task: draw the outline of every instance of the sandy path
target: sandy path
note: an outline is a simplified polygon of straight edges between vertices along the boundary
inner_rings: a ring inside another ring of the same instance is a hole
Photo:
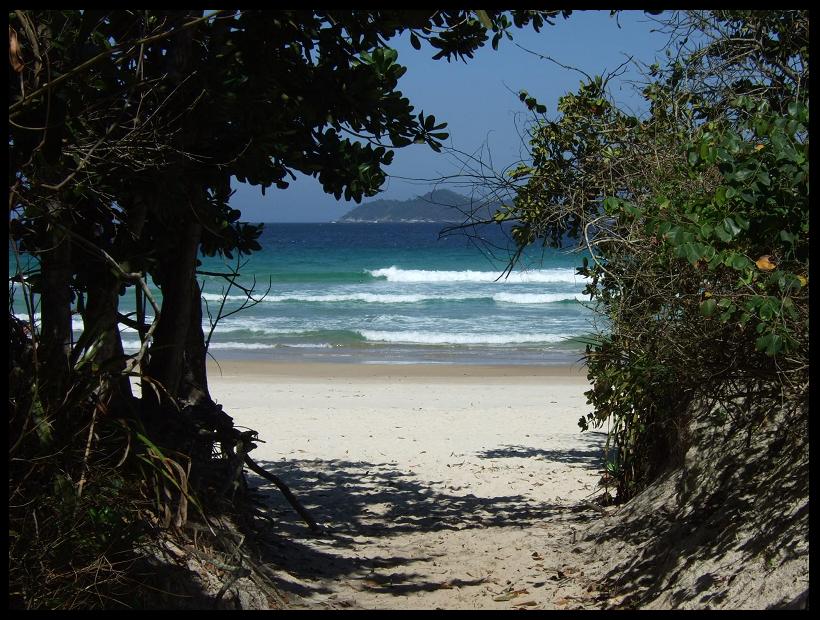
[[[566,606],[587,592],[582,567],[572,565],[571,532],[599,515],[592,509],[572,510],[597,488],[604,434],[578,431],[577,420],[589,410],[583,392],[589,387],[583,375],[569,369],[435,366],[301,365],[226,363],[209,371],[210,392],[240,426],[253,427],[264,441],[252,454],[260,464],[281,476],[325,529],[320,536],[310,533],[275,488],[251,474],[251,483],[259,485],[284,534],[272,548],[272,560],[282,568],[280,585],[296,607],[509,609],[519,607],[547,609]]]

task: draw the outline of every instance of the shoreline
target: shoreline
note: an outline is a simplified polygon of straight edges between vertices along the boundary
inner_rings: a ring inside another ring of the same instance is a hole
[[[502,380],[506,382],[527,381],[534,379],[558,380],[587,384],[586,367],[580,363],[554,365],[421,363],[415,362],[385,363],[311,362],[294,362],[265,360],[233,359],[215,361],[209,358],[207,366],[209,380],[242,380],[248,378],[290,378],[300,380],[369,379],[414,379],[444,381]]]
[[[412,366],[416,365],[443,366],[547,367],[584,366],[584,348],[544,348],[526,346],[502,347],[470,345],[450,345],[370,344],[373,346],[299,345],[275,344],[246,349],[222,348],[219,343],[215,343],[209,354],[209,362],[253,362],[299,364],[320,364]]]

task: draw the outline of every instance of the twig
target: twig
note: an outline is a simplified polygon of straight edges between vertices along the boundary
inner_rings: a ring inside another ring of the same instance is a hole
[[[238,255],[236,268],[228,267],[232,270],[230,274],[225,274],[216,272],[198,271],[197,275],[205,275],[221,277],[228,281],[228,286],[227,290],[223,290],[222,297],[217,311],[216,320],[212,317],[208,303],[206,298],[205,304],[210,324],[210,328],[205,340],[205,350],[208,351],[212,336],[218,324],[221,320],[246,309],[254,306],[261,302],[268,294],[272,287],[272,281],[269,276],[269,285],[265,293],[258,299],[254,298],[253,294],[256,287],[256,277],[253,275],[253,282],[249,288],[243,286],[236,282],[241,270],[247,262],[241,263]],[[224,308],[231,290],[233,287],[237,287],[245,293],[246,298],[239,307],[223,315]]]
[[[42,184],[42,187],[48,189],[55,191],[59,191],[61,189],[79,173],[86,165],[94,152],[108,137],[112,132],[116,125],[112,123],[100,139],[90,148],[82,161],[78,164],[77,168],[62,181],[56,185]]]
[[[83,490],[86,479],[86,474],[88,470],[88,461],[94,433],[94,429],[98,410],[98,407],[94,407],[83,459],[82,473],[78,485],[77,496],[78,500],[82,495]]]
[[[164,32],[132,42],[125,42],[114,46],[50,81],[38,89],[9,106],[9,112],[13,112],[33,98],[44,92],[53,88],[57,85],[73,75],[86,69],[114,53],[122,50],[128,47],[133,47],[163,39],[175,34],[179,31],[190,27],[207,20],[224,11],[222,10],[217,10],[213,12]]]

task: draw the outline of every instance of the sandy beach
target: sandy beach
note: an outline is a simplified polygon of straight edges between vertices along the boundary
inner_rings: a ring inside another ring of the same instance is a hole
[[[578,524],[601,516],[584,502],[598,489],[605,433],[579,431],[577,420],[590,410],[583,392],[589,387],[582,367],[336,364],[292,364],[229,361],[209,365],[210,392],[239,425],[257,430],[262,443],[251,453],[255,460],[284,480],[324,529],[320,534],[311,533],[274,486],[251,473],[250,482],[258,486],[281,534],[272,548],[280,575],[279,585],[293,606],[314,608],[463,609],[560,608],[586,591],[582,566],[573,566],[567,541]]]

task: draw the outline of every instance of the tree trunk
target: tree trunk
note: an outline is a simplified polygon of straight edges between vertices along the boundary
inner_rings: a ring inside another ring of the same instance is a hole
[[[194,298],[199,305],[199,289],[195,277],[195,270],[201,232],[201,225],[195,221],[189,221],[178,234],[179,242],[174,251],[167,254],[162,259],[161,268],[163,275],[161,287],[163,299],[160,318],[150,350],[150,358],[146,374],[161,384],[170,396],[175,398],[181,395],[181,382],[186,361],[185,351],[189,336],[189,329],[193,328],[201,330],[201,324],[192,325]]]
[[[195,352],[190,354],[186,351],[189,341],[196,345],[196,335],[190,332],[197,329],[201,333],[200,291],[196,281],[195,270],[202,227],[195,217],[191,220],[191,212],[196,213],[203,190],[194,183],[187,187],[190,210],[184,209],[182,230],[168,231],[174,238],[174,247],[161,258],[160,270],[162,274],[161,288],[163,297],[161,315],[150,351],[150,357],[146,374],[161,383],[171,398],[184,398],[193,392],[192,376]],[[189,69],[194,29],[184,29],[174,34],[166,58],[165,68],[170,84],[182,84]],[[171,14],[174,19],[184,20],[195,13],[188,11],[176,11]],[[177,138],[181,152],[186,150],[186,136],[185,132]],[[170,210],[178,209],[180,205],[172,205]]]
[[[122,372],[125,368],[125,359],[118,324],[118,303],[120,282],[103,264],[93,283],[89,283],[86,307],[83,318],[84,324],[83,338],[87,333],[91,340],[88,344],[101,337],[93,358],[94,363],[113,373]],[[127,376],[121,375],[111,382],[107,382],[103,389],[107,397],[113,398],[115,402],[122,398],[132,396],[130,382]]]
[[[41,390],[47,400],[54,402],[61,399],[67,387],[72,339],[72,329],[71,308],[72,294],[70,289],[72,248],[69,236],[58,227],[54,227],[49,248],[40,254],[42,283],[41,302],[41,315],[42,323],[38,357],[42,365]],[[55,203],[49,206],[49,210],[59,222],[59,205]]]
[[[190,319],[185,349],[185,361],[181,383],[180,396],[191,403],[200,404],[212,402],[209,393],[207,382],[206,359],[207,355],[202,324],[202,315],[201,292],[198,283],[194,277],[192,292]]]

